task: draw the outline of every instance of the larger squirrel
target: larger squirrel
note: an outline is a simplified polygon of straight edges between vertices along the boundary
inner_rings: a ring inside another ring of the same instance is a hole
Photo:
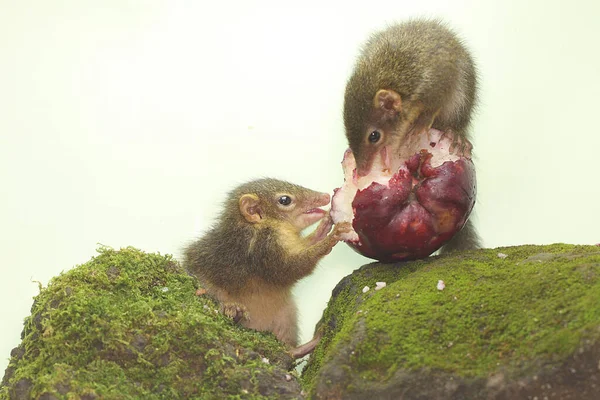
[[[346,87],[344,103],[344,124],[349,145],[356,159],[358,176],[366,176],[378,159],[409,155],[403,153],[415,135],[425,135],[432,127],[453,138],[452,152],[471,152],[468,132],[473,109],[476,103],[477,81],[476,69],[472,57],[456,34],[438,20],[414,19],[390,27],[373,35],[363,48]],[[442,252],[476,248],[480,247],[480,240],[470,219],[460,232],[442,248]]]

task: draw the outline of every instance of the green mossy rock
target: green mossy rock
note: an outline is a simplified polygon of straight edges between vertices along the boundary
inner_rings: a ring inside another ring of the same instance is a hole
[[[600,399],[600,247],[555,245],[551,246],[528,246],[476,251],[394,265],[374,264],[364,266],[338,284],[322,319],[323,339],[308,363],[302,379],[310,398],[325,399],[579,399]],[[39,294],[26,321],[21,344],[13,352],[0,389],[0,399],[220,399],[303,398],[299,384],[291,370],[293,364],[285,349],[273,336],[241,328],[216,311],[217,305],[204,296],[196,296],[197,283],[169,256],[147,254],[130,247],[119,251],[102,248],[98,257],[53,279]],[[386,282],[387,286],[376,292],[374,282]],[[438,279],[446,282],[445,290],[437,290]]]
[[[292,361],[281,344],[271,334],[262,334],[239,327],[216,311],[216,305],[209,299],[196,295],[197,284],[171,257],[144,253],[131,247],[117,251],[103,247],[96,258],[51,280],[35,299],[30,317],[26,319],[21,344],[14,349],[0,389],[0,399],[46,399],[224,399],[299,398],[301,389],[297,380],[288,370],[292,367]]]
[[[476,251],[393,265],[373,264],[364,266],[338,284],[324,314],[321,327],[324,337],[304,370],[303,381],[311,398],[324,399],[570,399],[600,399],[600,247],[590,246],[553,245],[549,246],[527,246]],[[388,283],[382,290],[374,290],[377,281]],[[437,290],[438,279],[445,282],[445,289]],[[371,289],[363,294],[365,285]]]

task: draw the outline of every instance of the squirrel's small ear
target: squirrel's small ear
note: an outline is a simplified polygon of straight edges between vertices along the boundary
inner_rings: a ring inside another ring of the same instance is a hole
[[[396,91],[390,90],[380,89],[376,94],[373,101],[373,105],[376,109],[380,109],[386,113],[391,113],[395,114],[401,111],[402,107],[402,101],[401,97]]]
[[[262,219],[261,212],[259,205],[259,199],[257,195],[253,194],[245,194],[240,198],[239,203],[240,211],[242,215],[248,222],[255,223],[259,222]]]

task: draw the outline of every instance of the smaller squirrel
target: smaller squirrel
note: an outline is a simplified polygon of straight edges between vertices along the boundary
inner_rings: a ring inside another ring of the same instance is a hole
[[[219,301],[222,312],[245,327],[261,331],[271,331],[281,341],[292,348],[298,345],[297,309],[292,294],[292,287],[300,279],[312,273],[320,259],[329,253],[342,234],[350,230],[349,223],[337,224],[330,233],[333,223],[327,212],[319,208],[329,204],[330,196],[288,182],[267,178],[244,183],[229,194],[217,223],[203,236],[185,249],[184,266],[192,274],[197,277],[209,295]],[[302,237],[301,231],[320,220],[320,224],[312,234]],[[307,353],[305,345],[292,351],[292,355],[299,357]]]

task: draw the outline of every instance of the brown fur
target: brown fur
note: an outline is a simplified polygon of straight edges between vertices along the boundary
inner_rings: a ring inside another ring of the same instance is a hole
[[[424,109],[420,114],[431,117],[438,116],[433,123],[434,128],[444,131],[452,129],[456,134],[466,136],[476,98],[477,82],[476,72],[472,57],[457,36],[442,23],[436,20],[417,19],[393,26],[372,36],[365,46],[348,81],[345,94],[344,117],[346,132],[350,145],[356,157],[360,157],[360,149],[370,124],[377,124],[381,122],[374,118],[372,100],[379,89],[393,90],[401,96],[404,111],[398,118],[402,119],[409,109],[420,104],[424,105]],[[407,132],[396,132],[401,135]]]
[[[185,249],[184,264],[188,271],[197,277],[208,293],[221,303],[225,312],[246,327],[263,331],[271,331],[282,341],[290,346],[296,346],[298,330],[295,304],[291,292],[292,286],[300,279],[312,273],[318,262],[339,240],[339,234],[349,228],[341,223],[328,235],[332,225],[330,217],[323,218],[317,230],[308,237],[301,237],[301,230],[318,216],[307,222],[305,211],[325,205],[330,201],[328,195],[286,182],[273,179],[261,179],[241,185],[229,194],[221,216],[211,230]],[[283,195],[293,196],[293,207],[281,207],[276,201]]]

